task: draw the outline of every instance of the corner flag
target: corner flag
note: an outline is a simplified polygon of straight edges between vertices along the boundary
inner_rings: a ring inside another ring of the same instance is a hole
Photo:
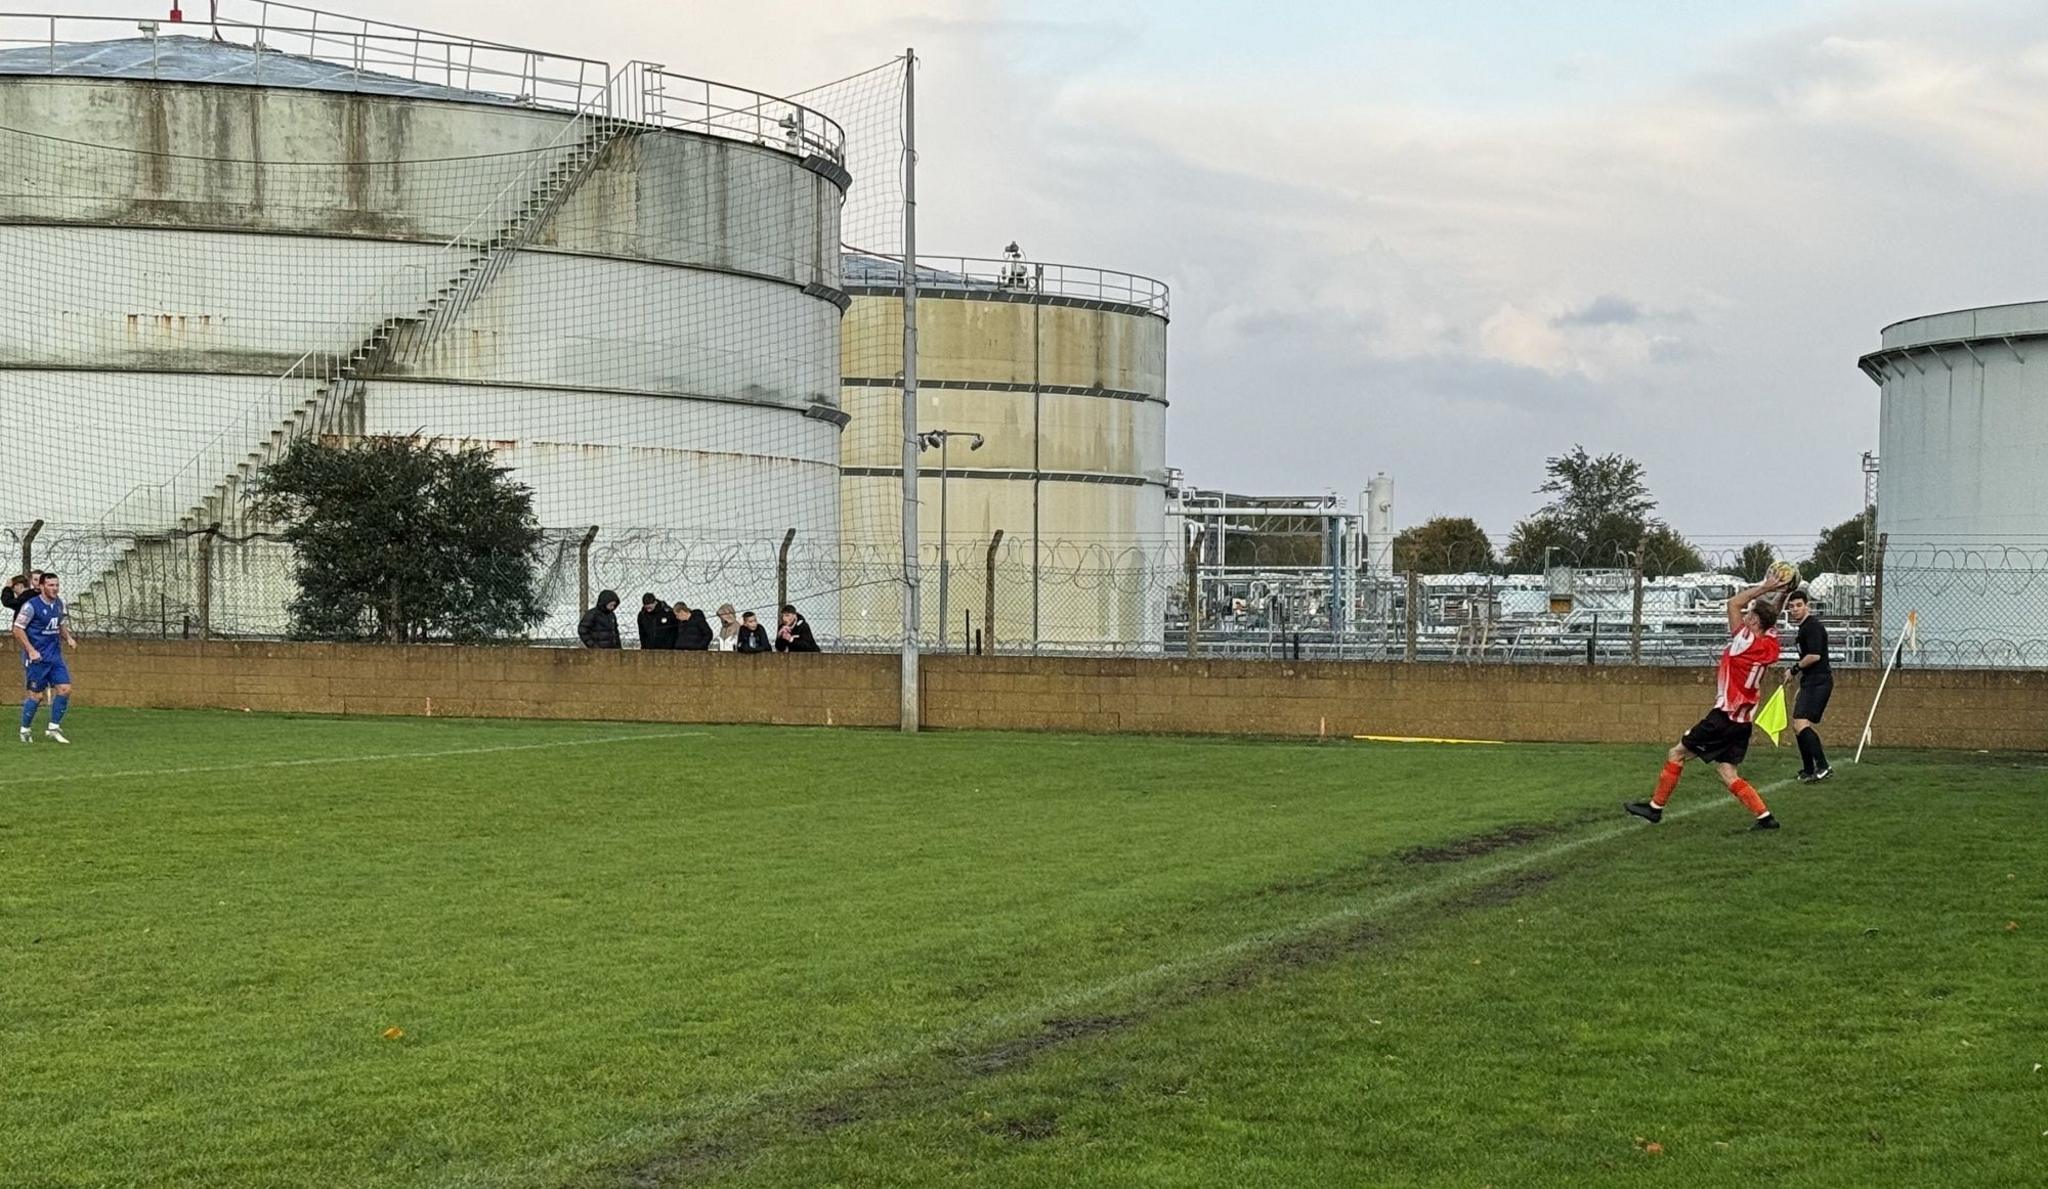
[[[1780,736],[1788,727],[1788,717],[1783,686],[1774,691],[1754,720],[1755,726],[1769,735],[1774,746],[1780,745]]]

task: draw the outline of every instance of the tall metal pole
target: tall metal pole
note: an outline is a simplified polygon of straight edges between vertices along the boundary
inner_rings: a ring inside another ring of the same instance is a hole
[[[1644,590],[1643,543],[1639,541],[1639,547],[1633,554],[1632,575],[1632,620],[1630,654],[1630,664],[1640,666],[1643,633],[1644,629],[1643,614]]]
[[[902,509],[901,517],[904,575],[900,705],[901,731],[915,733],[921,724],[918,635],[921,627],[918,508],[917,357],[916,196],[915,99],[914,92],[916,61],[914,48],[905,49],[903,186],[904,192],[903,259]]]
[[[579,615],[590,608],[592,604],[589,558],[593,542],[600,530],[600,526],[591,525],[579,542],[578,559],[579,593]]]
[[[991,654],[998,650],[996,623],[996,564],[997,556],[1005,531],[999,528],[994,531],[986,555],[984,621],[986,637],[985,652]]]
[[[25,577],[33,573],[33,549],[35,540],[44,525],[44,520],[38,517],[28,528],[22,540],[21,555],[21,572]]]
[[[1031,615],[1033,651],[1038,649],[1041,632],[1041,521],[1040,508],[1042,475],[1042,375],[1042,341],[1041,320],[1044,274],[1044,264],[1034,265],[1032,300],[1033,341],[1032,534],[1032,592]]]
[[[941,652],[947,651],[950,622],[948,618],[950,566],[948,534],[948,497],[950,432],[941,437],[941,506],[938,623],[938,647]]]

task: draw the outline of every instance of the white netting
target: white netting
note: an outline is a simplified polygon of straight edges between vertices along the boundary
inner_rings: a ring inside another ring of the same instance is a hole
[[[157,37],[87,46],[0,36],[0,247],[10,271],[0,295],[0,396],[16,413],[0,429],[0,461],[15,480],[0,498],[0,524],[43,522],[35,557],[60,568],[82,627],[170,633],[202,612],[215,631],[282,634],[292,586],[290,553],[244,504],[249,479],[296,438],[408,434],[488,446],[532,492],[551,541],[543,561],[550,613],[535,635],[563,639],[597,587],[619,590],[628,629],[638,594],[771,611],[779,597],[800,602],[821,636],[838,636],[841,521],[841,211],[849,161],[842,128],[817,108],[633,65],[566,88],[538,86],[538,67],[482,79],[412,59],[363,29],[300,37],[300,48],[273,20],[260,52],[224,25],[221,40]],[[901,66],[839,83],[867,143],[901,137]],[[901,208],[899,181],[878,186],[874,206]]]
[[[842,327],[839,402],[850,418],[841,442],[841,633],[848,644],[883,648],[901,641],[903,633],[904,572],[900,486],[904,429],[901,406],[905,354],[902,305],[899,300],[883,311],[855,298]],[[912,65],[901,59],[804,92],[797,98],[820,109],[847,130],[845,157],[853,179],[842,214],[842,284],[854,295],[877,283],[901,283],[905,246],[906,87]]]

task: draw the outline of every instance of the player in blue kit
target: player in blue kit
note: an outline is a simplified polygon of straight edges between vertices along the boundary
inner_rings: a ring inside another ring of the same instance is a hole
[[[32,728],[41,698],[46,691],[52,694],[49,720],[45,733],[47,739],[60,744],[69,742],[61,728],[71,692],[71,677],[63,655],[64,647],[77,645],[64,620],[65,607],[59,595],[58,575],[42,573],[38,592],[23,602],[16,613],[11,633],[21,648],[27,675],[27,693],[22,710],[20,736],[22,743],[32,743]]]

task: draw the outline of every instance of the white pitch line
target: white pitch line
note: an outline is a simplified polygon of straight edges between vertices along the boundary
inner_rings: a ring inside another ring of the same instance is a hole
[[[1446,879],[1396,891],[1360,904],[1348,905],[1302,923],[1253,933],[1197,953],[1058,994],[1031,1006],[998,1015],[893,1049],[873,1051],[826,1070],[797,1076],[775,1084],[714,1099],[710,1110],[664,1124],[646,1124],[568,1153],[556,1152],[501,1172],[472,1172],[439,1183],[447,1189],[524,1182],[567,1163],[577,1169],[636,1150],[643,1151],[658,1139],[675,1137],[685,1129],[709,1129],[765,1099],[782,1098],[855,1077],[880,1067],[892,1067],[943,1050],[1056,1017],[1123,992],[1194,972],[1252,950],[1275,946],[1515,870],[1538,864],[1603,841],[1659,826],[1631,818],[1632,821],[1489,864],[1459,870]],[[1685,818],[1723,804],[1718,798],[1708,798],[1664,813],[1663,822]],[[1788,778],[1758,788],[1760,795],[1786,787],[1794,782]]]
[[[37,783],[172,776],[315,766],[442,758],[598,745],[641,740],[705,737],[709,732],[668,732],[607,736],[584,739],[426,751],[386,753],[251,762],[239,764],[89,772],[38,774],[30,782]]]

